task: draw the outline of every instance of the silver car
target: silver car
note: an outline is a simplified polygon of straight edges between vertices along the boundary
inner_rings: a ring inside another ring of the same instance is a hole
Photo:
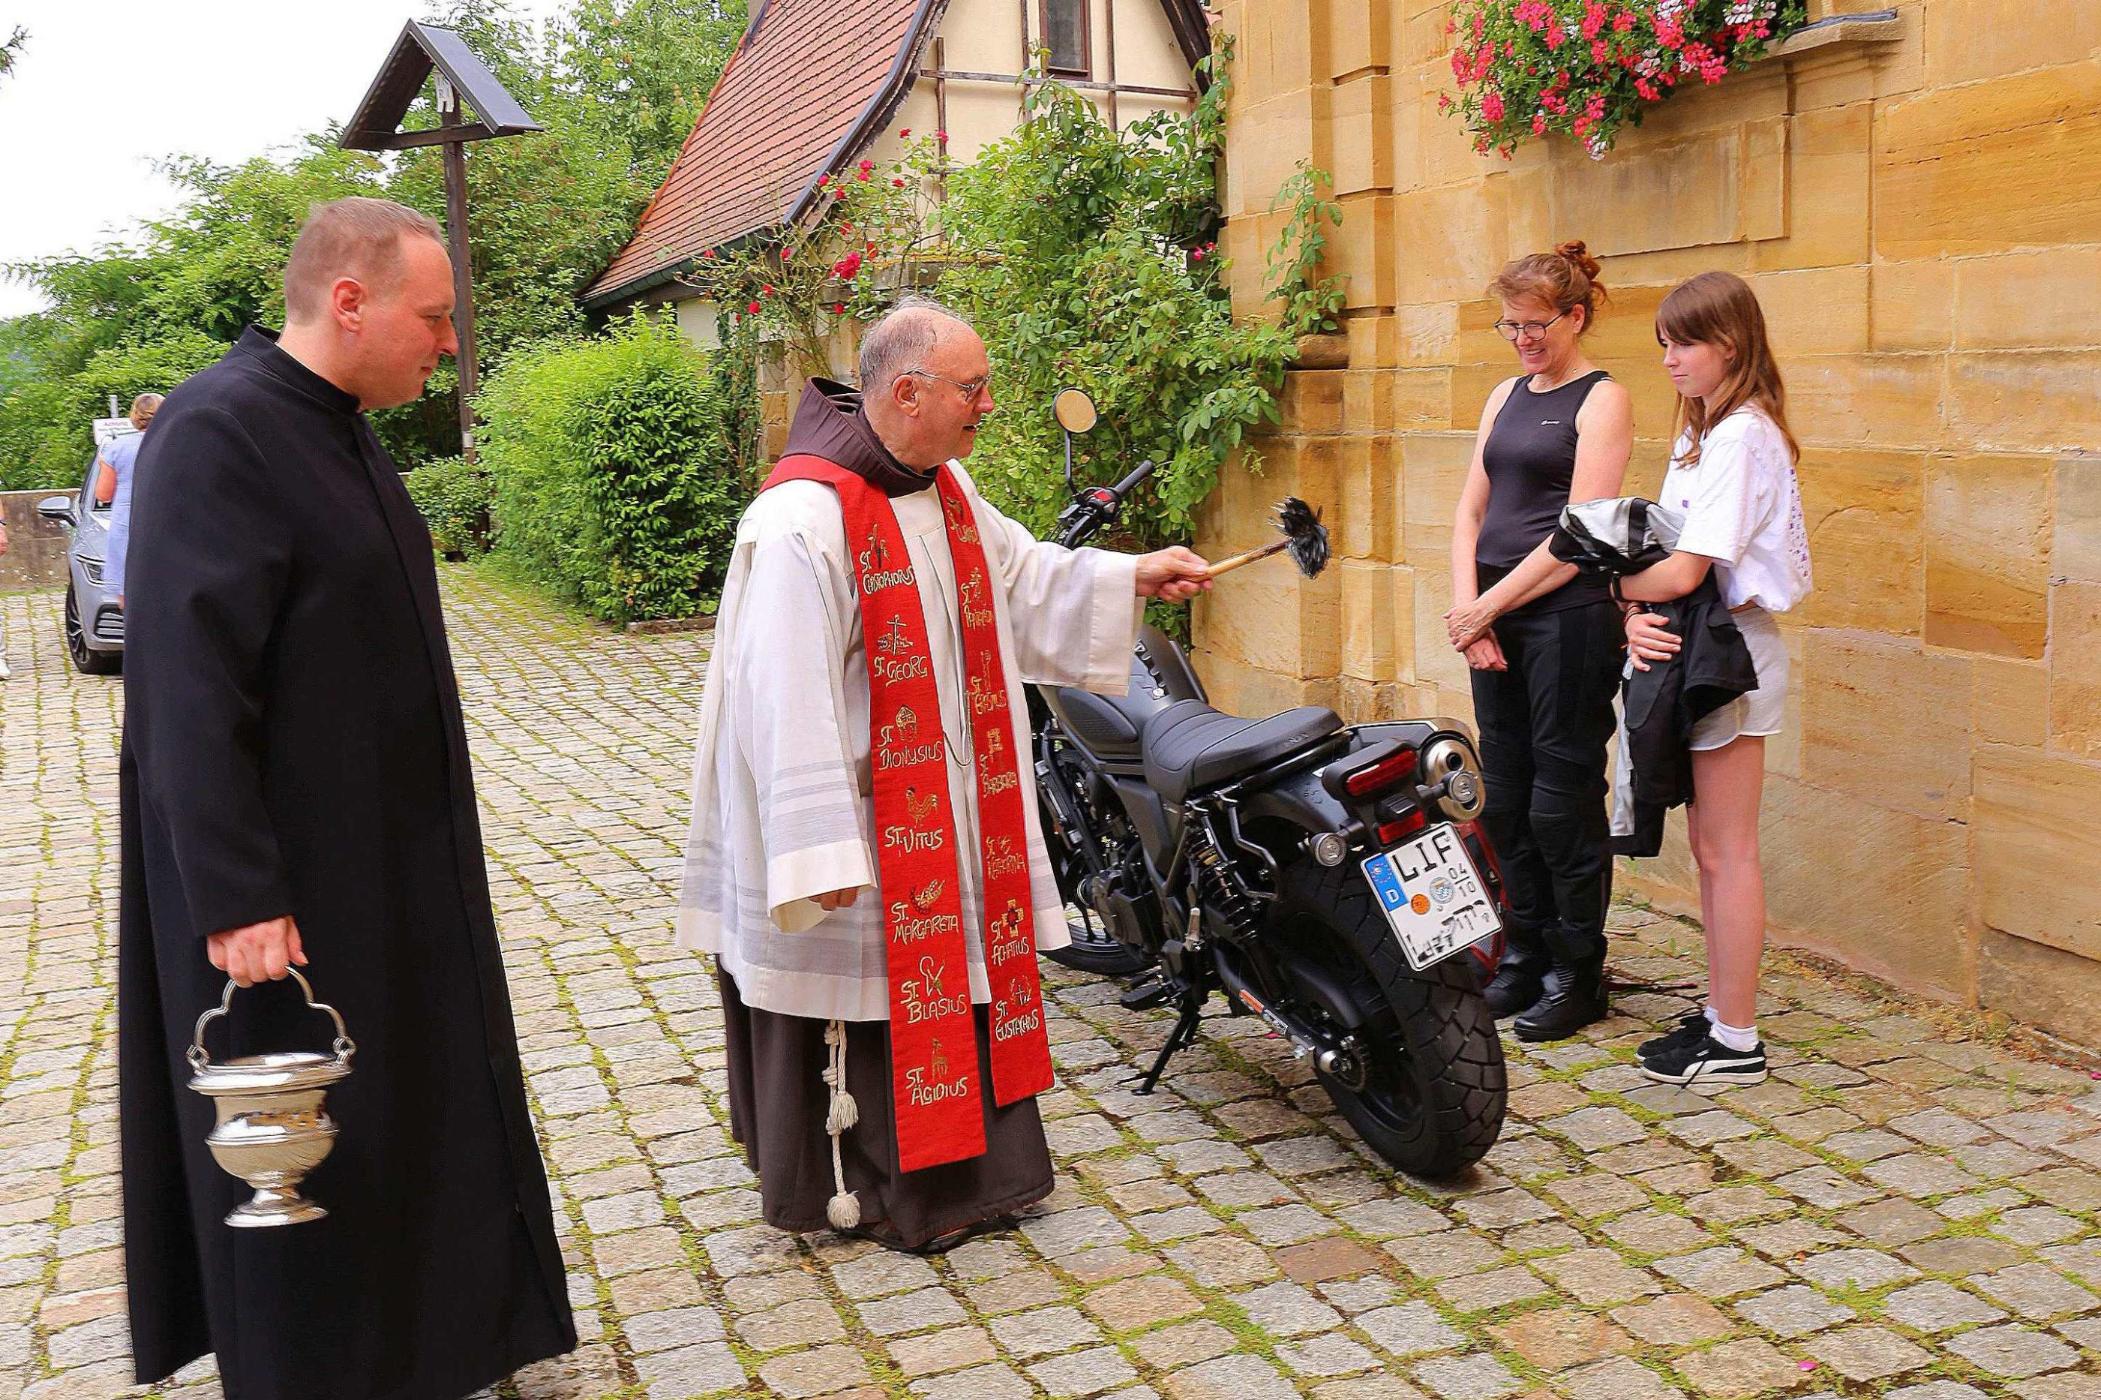
[[[107,549],[110,506],[94,501],[98,454],[90,463],[76,505],[75,498],[58,494],[39,501],[38,514],[64,523],[69,537],[68,559],[69,575],[64,618],[66,648],[75,667],[85,674],[114,674],[122,669],[124,618],[116,590],[104,582],[104,565]]]

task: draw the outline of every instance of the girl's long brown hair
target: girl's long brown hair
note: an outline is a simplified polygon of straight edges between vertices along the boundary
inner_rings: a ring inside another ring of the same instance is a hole
[[[1691,442],[1683,466],[1698,464],[1705,435],[1737,409],[1749,403],[1763,410],[1779,429],[1794,460],[1800,461],[1800,447],[1786,420],[1784,381],[1769,345],[1764,317],[1753,290],[1740,277],[1722,270],[1700,273],[1672,290],[1660,304],[1655,322],[1659,343],[1725,345],[1737,356],[1721,384],[1706,400],[1679,395],[1672,440],[1683,431]]]

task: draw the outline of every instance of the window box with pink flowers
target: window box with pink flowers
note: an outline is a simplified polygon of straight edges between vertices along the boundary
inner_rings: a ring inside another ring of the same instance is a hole
[[[1523,140],[1557,133],[1573,138],[1595,158],[1605,155],[1624,126],[1639,124],[1648,110],[1685,86],[1718,84],[1727,74],[1762,57],[1806,25],[1806,0],[1457,0],[1450,22],[1451,64],[1459,92],[1440,96],[1440,108],[1457,113],[1473,134],[1476,150],[1510,155]]]

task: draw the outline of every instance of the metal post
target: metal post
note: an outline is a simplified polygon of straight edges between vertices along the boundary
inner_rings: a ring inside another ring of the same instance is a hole
[[[946,175],[949,169],[948,150],[948,110],[945,73],[946,69],[944,38],[937,36],[934,41],[932,51],[936,73],[935,80],[937,161],[936,202],[946,202]]]
[[[1105,20],[1106,67],[1108,118],[1111,130],[1120,134],[1121,126],[1118,101],[1115,16],[1117,0],[1103,0]]]
[[[476,461],[472,402],[477,389],[477,365],[471,271],[464,141],[456,139],[443,143],[447,238],[453,267],[455,294],[454,320],[459,347],[456,357],[462,459],[472,466]],[[438,94],[444,127],[462,126],[459,96],[449,83],[439,79]]]

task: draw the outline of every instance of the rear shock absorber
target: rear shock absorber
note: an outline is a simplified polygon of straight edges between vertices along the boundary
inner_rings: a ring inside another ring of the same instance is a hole
[[[1262,925],[1260,907],[1235,872],[1231,870],[1214,841],[1207,838],[1193,854],[1200,872],[1202,897],[1218,917],[1212,928],[1228,937],[1243,943],[1253,941]]]

